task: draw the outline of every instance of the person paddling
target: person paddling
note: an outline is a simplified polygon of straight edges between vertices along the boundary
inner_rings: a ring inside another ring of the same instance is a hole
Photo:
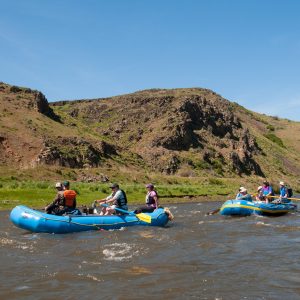
[[[106,203],[110,203],[114,204],[108,207],[103,207],[100,213],[100,215],[110,215],[116,213],[115,208],[119,208],[124,210],[128,210],[127,203],[127,197],[125,192],[118,187],[120,186],[116,183],[114,183],[109,187],[112,189],[112,193],[107,197],[105,199],[97,200],[93,202],[102,204],[100,203],[108,204]],[[120,214],[119,211],[118,214]]]
[[[45,209],[46,213],[49,214],[61,215],[65,212],[63,211],[64,207],[64,203],[65,201],[64,197],[63,186],[61,182],[57,182],[55,185],[55,187],[57,191],[55,198],[52,203],[46,206]]]
[[[145,202],[146,200],[146,205],[138,208],[134,211],[137,215],[137,213],[147,212],[151,213],[152,212],[156,209],[158,208],[159,204],[158,194],[156,190],[154,189],[154,185],[151,183],[150,183],[146,185],[147,192]]]

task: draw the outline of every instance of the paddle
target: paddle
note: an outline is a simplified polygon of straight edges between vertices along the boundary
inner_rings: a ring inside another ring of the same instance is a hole
[[[220,210],[220,208],[219,208],[217,209],[216,209],[205,214],[206,216],[211,215],[213,215],[219,212]]]
[[[148,215],[143,213],[135,214],[134,212],[125,210],[118,208],[114,208],[115,210],[126,214],[133,215],[134,215],[140,220],[147,223],[151,223],[151,216]],[[105,207],[109,207],[109,205],[104,203],[100,203],[101,206]]]
[[[300,201],[300,198],[294,198],[290,197],[292,198],[285,198],[283,199],[293,200]],[[281,197],[279,195],[277,196],[266,196],[268,197],[277,198]]]

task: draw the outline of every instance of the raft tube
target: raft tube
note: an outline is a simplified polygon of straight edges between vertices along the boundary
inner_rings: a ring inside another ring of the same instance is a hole
[[[68,233],[103,229],[107,230],[139,225],[150,226],[165,226],[168,222],[169,218],[162,207],[151,213],[147,213],[147,215],[151,216],[151,223],[147,223],[140,220],[133,214],[102,216],[94,214],[90,215],[72,216],[73,215],[62,216],[58,216],[44,213],[40,211],[34,210],[22,205],[14,207],[10,214],[10,220],[18,227],[33,232],[56,233]]]
[[[224,203],[220,209],[220,215],[239,216],[248,216],[252,214],[260,215],[275,216],[283,215],[289,212],[295,211],[297,209],[297,205],[291,202],[287,203],[278,204],[261,202],[254,202],[243,200],[229,200]]]

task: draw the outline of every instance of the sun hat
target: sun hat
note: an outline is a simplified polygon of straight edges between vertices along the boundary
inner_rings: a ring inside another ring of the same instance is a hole
[[[282,181],[281,180],[279,184],[283,186],[286,184]]]
[[[239,189],[240,192],[242,189],[245,189],[242,185]]]
[[[243,187],[241,187],[240,192],[247,192],[247,189]]]
[[[257,189],[257,191],[260,191],[262,188],[262,186],[259,186]]]
[[[61,182],[57,182],[55,185],[56,188],[61,188],[62,187],[62,183]]]

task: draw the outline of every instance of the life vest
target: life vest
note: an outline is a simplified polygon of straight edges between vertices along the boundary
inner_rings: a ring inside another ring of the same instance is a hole
[[[288,187],[290,188],[287,188],[287,194],[288,198],[291,198],[293,196],[293,192],[292,188]]]
[[[64,193],[65,202],[65,206],[71,208],[75,208],[76,192],[73,190],[65,190]]]
[[[287,190],[286,187],[281,187],[280,190],[280,196],[283,197],[287,194]]]
[[[151,205],[155,205],[155,200],[153,196],[150,195],[152,194],[150,193],[155,192],[156,197],[158,198],[158,193],[154,190],[152,191],[147,193],[146,198],[146,204],[150,206]]]
[[[126,194],[123,190],[119,190],[121,193],[120,197],[114,201],[114,203],[118,208],[122,208],[122,207],[127,205],[127,198]]]
[[[272,197],[273,195],[274,197],[274,193],[273,190],[271,186],[267,186],[262,188],[262,192],[264,196],[268,195],[270,192]]]

